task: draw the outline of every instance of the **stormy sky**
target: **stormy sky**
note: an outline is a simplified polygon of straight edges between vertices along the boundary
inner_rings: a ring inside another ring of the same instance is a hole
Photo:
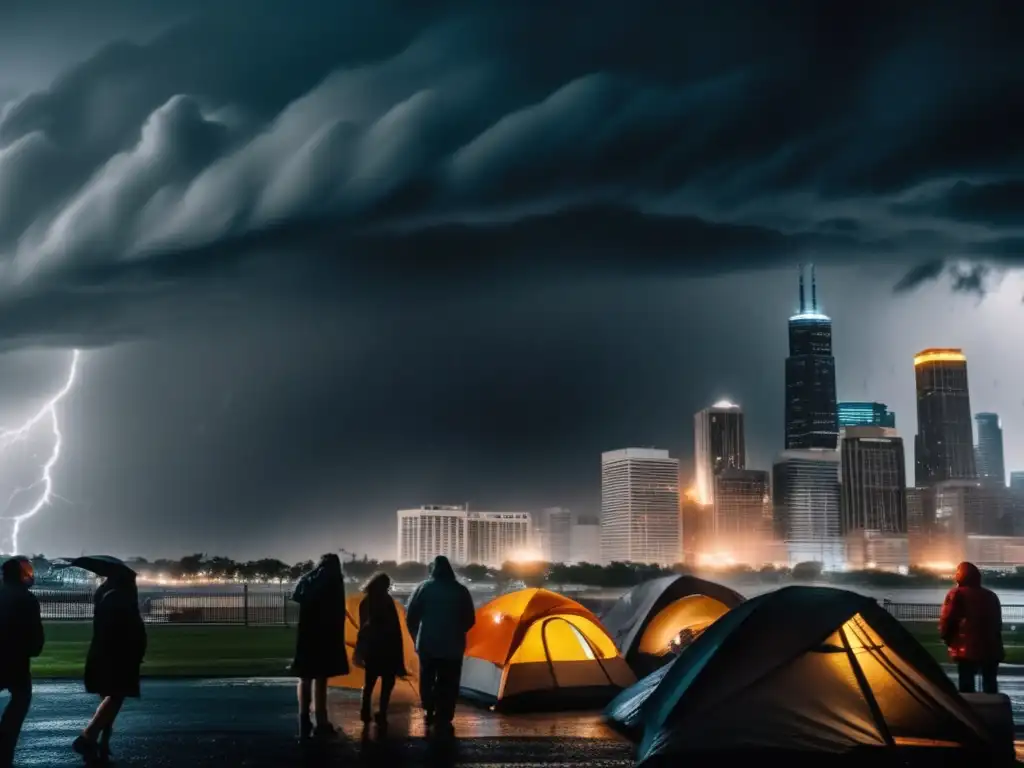
[[[52,504],[20,526],[21,550],[178,556],[193,551],[296,560],[338,547],[393,557],[396,507],[468,501],[479,508],[531,509],[555,504],[597,510],[600,451],[631,445],[667,447],[690,468],[693,412],[725,395],[744,404],[751,465],[766,468],[781,447],[786,318],[796,306],[796,264],[816,262],[822,305],[834,317],[839,396],[888,402],[909,444],[915,431],[912,355],[925,346],[962,346],[968,355],[974,411],[994,410],[1003,417],[1008,469],[1024,469],[1024,277],[1024,48],[1024,6],[1010,2],[930,7],[927,14],[885,2],[424,2],[420,0],[305,0],[301,3],[221,0],[9,1],[0,10],[0,410],[4,427],[16,427],[62,387],[73,348],[84,349],[76,385],[56,409],[63,438],[52,474]],[[44,419],[29,440],[0,442],[5,492],[33,482],[55,443]],[[21,515],[38,486],[5,510]]]

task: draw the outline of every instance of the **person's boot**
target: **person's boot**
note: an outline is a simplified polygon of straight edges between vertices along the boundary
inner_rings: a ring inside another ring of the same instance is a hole
[[[309,713],[300,714],[299,723],[299,735],[301,740],[307,740],[311,738],[314,730],[312,721]]]
[[[374,718],[379,732],[382,735],[386,734],[388,727],[387,712],[382,711],[376,714]]]
[[[112,729],[109,728],[104,730],[98,743],[97,755],[100,762],[105,763],[109,763],[113,757],[110,746],[112,734]]]
[[[73,751],[80,755],[87,766],[92,766],[97,764],[99,760],[97,744],[82,734],[76,738],[72,744]]]
[[[337,735],[337,729],[325,717],[322,722],[318,718],[314,732],[314,735],[320,738],[330,738]]]

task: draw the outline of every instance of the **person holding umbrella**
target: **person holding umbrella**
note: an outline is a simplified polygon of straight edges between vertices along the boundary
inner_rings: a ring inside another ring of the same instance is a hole
[[[2,585],[0,589],[0,636],[2,643],[0,654],[0,688],[10,691],[10,698],[0,720],[0,766],[6,768],[12,765],[15,750],[32,698],[31,659],[40,655],[44,644],[44,632],[38,600],[29,589],[34,584],[34,574],[31,562],[23,557],[12,557],[2,564]]]
[[[72,560],[70,565],[88,570],[105,579],[94,595],[93,636],[87,656],[84,680],[86,691],[98,695],[101,700],[93,717],[73,745],[74,751],[83,757],[87,765],[110,760],[110,742],[113,725],[126,699],[140,696],[140,669],[147,647],[147,636],[140,612],[135,572],[118,559],[107,556],[88,556]]]

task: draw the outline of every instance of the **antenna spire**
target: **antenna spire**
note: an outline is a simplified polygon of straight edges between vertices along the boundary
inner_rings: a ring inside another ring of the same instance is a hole
[[[818,313],[818,307],[816,295],[816,287],[815,268],[813,262],[810,267],[811,273],[812,308],[812,312]]]
[[[799,311],[802,315],[806,310],[804,280],[804,267],[802,263],[799,267]]]

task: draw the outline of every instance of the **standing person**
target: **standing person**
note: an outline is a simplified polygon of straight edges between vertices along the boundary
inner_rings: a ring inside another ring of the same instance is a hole
[[[431,565],[429,578],[418,586],[409,600],[407,608],[407,621],[410,632],[416,640],[416,648],[420,661],[420,695],[428,728],[436,724],[436,732],[445,735],[453,734],[452,725],[459,688],[467,633],[475,624],[475,610],[469,590],[457,581],[449,560],[443,556],[437,556]]]
[[[99,696],[101,700],[90,722],[73,744],[73,749],[90,765],[98,761],[109,762],[112,728],[126,698],[138,698],[140,694],[140,670],[147,648],[147,635],[139,608],[139,597],[134,573],[126,568],[111,573],[97,590],[94,597],[93,635],[87,656],[84,679],[86,691]]]
[[[25,558],[9,558],[2,566],[2,587],[0,591],[0,636],[2,643],[0,654],[0,688],[9,691],[10,698],[0,720],[0,767],[8,768],[12,765],[15,750],[32,698],[31,659],[40,655],[44,644],[44,633],[38,600],[28,589],[34,583],[33,565]]]
[[[356,646],[357,663],[364,667],[365,679],[362,694],[361,719],[365,726],[371,722],[372,697],[378,678],[381,686],[379,710],[374,719],[381,730],[386,729],[388,705],[397,677],[406,677],[402,631],[397,608],[390,594],[391,579],[385,572],[374,574],[364,587],[365,596],[359,604],[359,631]]]
[[[344,578],[340,560],[336,554],[325,554],[315,568],[300,579],[292,598],[300,606],[295,656],[290,669],[300,678],[298,696],[301,739],[307,739],[313,735],[328,736],[336,734],[336,730],[329,720],[327,708],[327,690],[328,678],[348,674],[349,668],[345,646],[345,597]],[[310,714],[311,699],[316,721],[315,731]]]
[[[950,590],[943,603],[939,624],[940,635],[948,647],[950,656],[958,666],[959,687],[960,693],[974,693],[976,689],[976,677],[980,673],[982,677],[982,689],[984,693],[998,693],[998,667],[1005,657],[1002,639],[1002,617],[1000,601],[994,592],[981,586],[981,573],[973,563],[961,562],[957,568],[955,578],[957,586]]]

